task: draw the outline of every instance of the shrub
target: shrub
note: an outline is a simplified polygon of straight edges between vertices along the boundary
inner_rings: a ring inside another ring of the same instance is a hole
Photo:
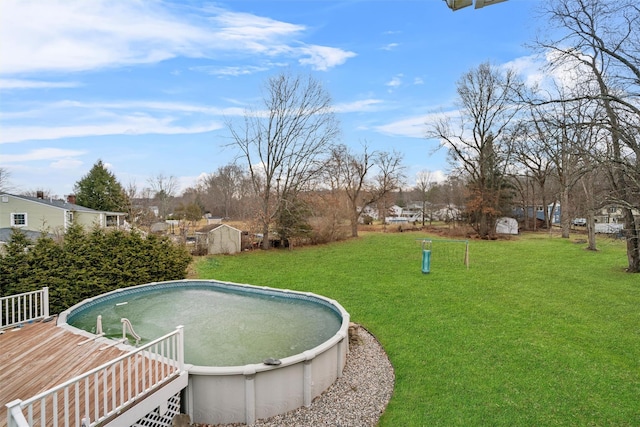
[[[120,288],[151,282],[181,279],[185,278],[191,257],[184,246],[174,244],[166,238],[153,235],[145,236],[136,231],[128,232],[120,230],[109,231],[96,227],[87,232],[78,224],[68,228],[61,241],[57,242],[44,234],[34,242],[30,242],[22,232],[17,229],[13,232],[5,254],[0,259],[0,297],[38,289],[49,286],[51,313],[58,313],[84,299]]]

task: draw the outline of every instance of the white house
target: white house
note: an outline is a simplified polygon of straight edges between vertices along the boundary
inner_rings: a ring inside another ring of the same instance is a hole
[[[0,229],[7,228],[17,228],[27,231],[43,231],[54,232],[59,231],[63,232],[73,223],[77,223],[86,227],[91,227],[95,225],[106,228],[113,227],[120,227],[124,225],[126,213],[101,211],[88,208],[73,203],[73,197],[65,200],[46,199],[42,197],[19,196],[6,193],[0,193]]]

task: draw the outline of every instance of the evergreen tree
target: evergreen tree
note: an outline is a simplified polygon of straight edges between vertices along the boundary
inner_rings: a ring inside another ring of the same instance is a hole
[[[312,232],[312,228],[308,221],[312,214],[310,207],[302,199],[291,197],[283,197],[283,201],[280,206],[276,215],[276,230],[281,240],[283,245],[288,246],[290,239],[296,237],[309,237]]]
[[[85,299],[120,288],[146,283],[182,279],[186,277],[191,257],[185,246],[173,244],[167,237],[145,236],[139,233],[120,230],[107,231],[96,226],[87,232],[75,223],[68,228],[61,243],[43,234],[34,244],[20,230],[15,230],[4,254],[0,256],[0,296],[11,295],[35,290],[49,286],[50,313],[58,313]]]
[[[74,272],[69,270],[66,260],[66,255],[63,250],[61,245],[57,243],[54,239],[44,234],[42,234],[37,240],[35,244],[29,251],[29,272],[28,285],[30,286],[29,291],[49,287],[49,300],[51,312],[58,312],[73,305],[76,300],[74,287],[77,282],[77,277]]]
[[[102,160],[98,160],[87,174],[75,184],[74,189],[77,204],[96,210],[116,212],[127,212],[129,206],[129,201],[125,191],[121,184],[117,181],[115,175],[108,170],[103,163]]]
[[[25,287],[24,282],[30,277],[29,254],[28,250],[32,243],[23,232],[14,227],[9,241],[5,248],[5,252],[4,256],[0,257],[0,296],[8,296],[32,290]]]

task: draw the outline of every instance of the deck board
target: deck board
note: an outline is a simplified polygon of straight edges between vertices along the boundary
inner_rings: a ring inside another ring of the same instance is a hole
[[[78,344],[88,339],[84,336],[73,333],[56,325],[55,321],[30,323],[16,330],[10,329],[0,335],[0,427],[7,426],[7,417],[6,404],[17,399],[25,400],[90,370],[122,355],[125,351],[112,347],[101,351],[100,348],[105,346],[104,342],[90,341],[78,346]]]

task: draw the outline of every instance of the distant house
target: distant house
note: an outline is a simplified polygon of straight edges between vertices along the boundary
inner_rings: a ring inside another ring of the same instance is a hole
[[[614,205],[608,205],[601,208],[596,212],[594,220],[595,220],[595,233],[604,233],[609,234],[620,233],[624,228],[624,212],[621,206]],[[640,216],[640,212],[634,209],[633,208],[632,213],[637,221]]]
[[[545,226],[545,207],[541,205],[529,205],[525,208],[519,207],[514,208],[513,214],[517,220],[523,223],[526,221],[529,222],[535,218],[539,226]],[[552,225],[559,225],[561,220],[561,207],[559,202],[546,205],[546,211],[548,218],[550,218]]]
[[[45,199],[44,197],[37,197],[21,196],[4,193],[0,193],[0,229],[18,228],[25,231],[33,231],[64,232],[71,224],[76,223],[86,227],[97,225],[104,228],[117,228],[124,225],[126,213],[101,211],[88,208],[73,203],[74,199],[71,197],[66,200]]]
[[[242,231],[226,224],[212,224],[201,228],[196,233],[196,245],[201,248],[206,248],[208,254],[232,254],[242,251]]]
[[[384,219],[388,223],[402,223],[417,222],[422,220],[422,208],[421,204],[411,203],[406,207],[401,207],[397,205],[394,205],[389,208],[388,213],[391,214]]]
[[[360,222],[363,222],[364,218],[364,216],[367,216],[375,220],[379,219],[379,216],[378,209],[374,207],[368,205],[358,209],[362,212],[362,214],[360,218]]]
[[[222,217],[215,217],[209,213],[205,213],[204,217],[207,223],[207,225],[216,224],[221,224],[223,219]]]
[[[620,206],[614,205],[608,205],[601,208],[596,212],[595,217],[595,222],[603,224],[618,224],[624,222],[624,214],[623,210]],[[634,211],[634,216],[638,216],[637,212]]]

